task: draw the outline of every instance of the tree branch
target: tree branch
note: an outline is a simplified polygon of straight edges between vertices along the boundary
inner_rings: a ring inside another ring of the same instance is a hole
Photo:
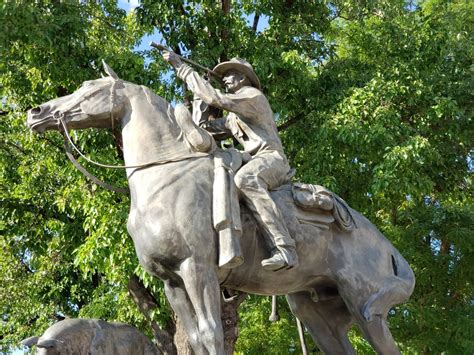
[[[253,22],[252,29],[254,33],[255,34],[256,34],[259,20],[260,18],[260,14],[257,12],[256,11]]]
[[[1,201],[3,206],[7,209],[18,211],[24,211],[32,213],[41,216],[46,219],[55,219],[64,223],[72,223],[76,221],[71,218],[66,214],[60,213],[58,211],[51,209],[52,210],[47,210],[40,208],[36,205],[32,203],[27,203],[20,199],[11,198],[9,199],[2,199]]]
[[[224,13],[224,15],[227,15],[230,11],[231,0],[221,0],[222,8],[222,9]]]
[[[42,135],[38,137],[39,139],[47,141],[49,143],[58,150],[62,152],[63,151],[63,147],[58,145],[50,139],[44,135]]]
[[[8,141],[0,141],[0,147],[3,146],[8,146],[6,145],[13,147],[17,150],[24,155],[27,155],[27,153],[23,148],[16,144],[12,142]],[[6,148],[6,151],[10,151],[10,150]]]
[[[277,127],[277,130],[280,132],[288,128],[294,124],[302,120],[301,116],[296,116],[289,119],[288,120]]]
[[[224,50],[220,55],[220,62],[223,62],[228,60],[226,43],[228,39],[229,35],[229,33],[228,29],[224,26],[221,31],[220,36],[220,42],[224,44]],[[230,11],[231,4],[231,0],[221,0],[221,10],[222,8],[224,18],[226,18],[228,15]]]
[[[152,329],[154,336],[161,351],[165,354],[170,354],[174,355],[178,353],[173,342],[173,336],[168,331],[164,330],[150,317],[153,310],[158,308],[159,304],[153,296],[143,284],[139,278],[135,275],[131,275],[129,279],[128,286],[129,293],[141,312],[148,320]]]

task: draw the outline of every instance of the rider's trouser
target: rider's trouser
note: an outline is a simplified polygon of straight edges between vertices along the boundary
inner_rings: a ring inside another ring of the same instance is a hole
[[[254,155],[249,162],[239,169],[235,176],[235,182],[248,207],[253,213],[261,227],[268,236],[272,238],[276,247],[282,254],[289,266],[294,266],[299,262],[295,250],[295,243],[289,233],[280,210],[271,197],[268,191],[283,185],[286,181],[290,168],[286,159],[282,154],[277,151],[269,151]]]

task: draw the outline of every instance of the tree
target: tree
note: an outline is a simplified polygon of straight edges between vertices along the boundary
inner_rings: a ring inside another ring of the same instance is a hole
[[[122,320],[144,326],[144,320],[129,297],[126,286],[130,275],[134,273],[138,265],[132,244],[123,227],[126,221],[128,198],[97,189],[73,170],[65,160],[56,158],[63,155],[61,141],[56,134],[41,138],[30,136],[24,124],[24,112],[33,105],[73,91],[83,80],[100,75],[99,63],[102,58],[118,67],[124,66],[123,77],[138,82],[140,75],[148,75],[143,68],[143,58],[130,50],[142,35],[130,17],[113,2],[78,4],[53,2],[41,4],[2,4],[2,21],[2,65],[2,113],[6,116],[2,123],[2,226],[3,230],[1,268],[2,276],[2,346],[5,350],[25,337],[43,330],[54,320],[69,316],[80,316]],[[110,133],[85,132],[78,135],[99,148],[92,155],[98,159],[117,159],[115,145]],[[154,318],[165,323],[170,319],[169,309],[161,308]],[[158,284],[148,280],[150,289],[156,288],[155,296],[163,302]],[[104,173],[113,181],[123,181],[123,174]]]
[[[472,33],[469,29],[472,22],[472,5],[462,2],[450,3],[431,1],[411,9],[397,8],[367,9],[368,16],[343,11],[341,19],[334,24],[337,59],[327,62],[318,79],[320,83],[313,91],[322,92],[321,106],[296,124],[305,130],[294,127],[286,135],[294,163],[299,169],[303,180],[321,181],[343,196],[355,208],[363,211],[405,255],[413,266],[417,280],[415,292],[408,304],[394,308],[391,322],[395,339],[403,339],[404,349],[413,351],[465,353],[472,349],[472,281],[467,274],[472,267],[472,235],[473,221],[472,174],[473,131],[472,116],[472,71]],[[301,141],[299,147],[292,142]]]
[[[139,266],[133,246],[125,230],[129,199],[104,190],[90,183],[63,158],[61,137],[53,133],[40,137],[28,133],[24,123],[27,108],[73,91],[84,81],[99,77],[102,58],[124,79],[150,87],[168,100],[182,100],[186,92],[156,51],[133,51],[143,34],[157,30],[168,47],[209,67],[232,57],[244,57],[254,65],[277,118],[285,148],[299,180],[327,186],[372,220],[406,257],[415,271],[418,282],[410,302],[393,308],[389,323],[402,350],[409,352],[469,353],[474,348],[472,298],[474,204],[472,194],[473,119],[472,112],[473,5],[465,0],[450,2],[439,0],[410,3],[392,0],[361,2],[354,1],[310,2],[301,0],[269,1],[165,1],[143,1],[135,11],[127,14],[115,1],[68,3],[54,1],[37,4],[6,3],[1,5],[1,116],[2,215],[0,304],[2,311],[1,349],[6,352],[23,338],[39,333],[54,321],[66,316],[95,317],[132,323],[166,343],[176,324],[164,297],[160,282],[147,276]],[[284,303],[280,302],[286,319],[272,326],[266,324],[269,311],[267,299],[249,298],[241,309],[243,328],[235,350],[243,353],[296,351],[296,334]],[[96,160],[120,163],[119,134],[115,132],[82,131],[74,135],[82,150]],[[124,174],[87,166],[97,176],[123,186]],[[353,336],[358,352],[366,353],[368,348],[355,331]],[[135,295],[139,308],[128,294],[130,289]],[[261,337],[268,340],[262,349]]]

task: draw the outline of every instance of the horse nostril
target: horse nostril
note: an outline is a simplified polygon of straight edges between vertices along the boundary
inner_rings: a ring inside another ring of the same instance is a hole
[[[39,106],[37,107],[36,107],[30,110],[30,111],[32,115],[36,115],[40,114],[42,110],[40,106]]]

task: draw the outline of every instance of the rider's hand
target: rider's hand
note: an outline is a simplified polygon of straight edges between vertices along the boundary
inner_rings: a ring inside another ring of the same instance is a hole
[[[164,51],[163,54],[163,59],[169,63],[176,69],[178,69],[183,63],[180,58],[176,53],[168,51]]]

